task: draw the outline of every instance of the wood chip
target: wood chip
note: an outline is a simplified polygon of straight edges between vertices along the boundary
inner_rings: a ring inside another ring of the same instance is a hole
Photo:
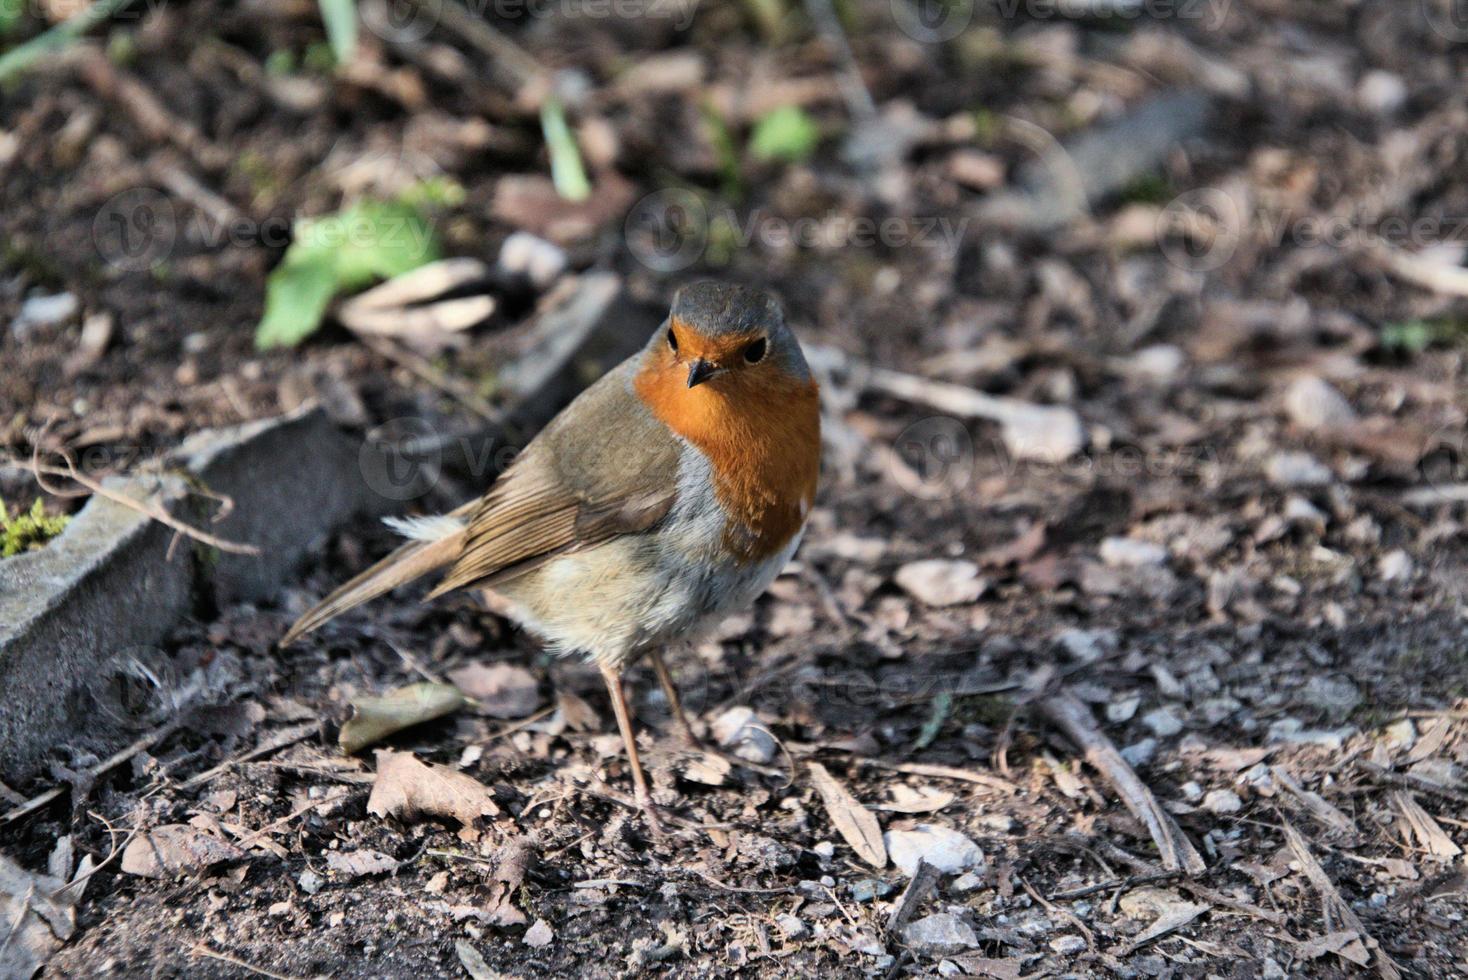
[[[377,754],[377,777],[367,803],[367,813],[381,817],[392,817],[409,823],[427,817],[451,818],[470,828],[480,817],[498,815],[500,811],[488,787],[469,776],[444,766],[423,764],[410,753],[379,750]]]
[[[168,878],[183,872],[197,870],[219,863],[244,857],[244,851],[231,842],[186,824],[170,824],[157,827],[134,838],[122,853],[121,868],[126,873],[149,878]]]
[[[886,925],[886,929],[889,934],[896,934],[936,886],[941,876],[939,869],[920,859],[908,884],[894,906]]]
[[[1063,692],[1042,700],[1039,705],[1045,713],[1083,752],[1087,761],[1105,776],[1132,814],[1146,825],[1158,848],[1164,868],[1168,870],[1183,870],[1195,875],[1207,870],[1203,859],[1172,818],[1161,806],[1152,793],[1097,725],[1089,708],[1072,694]]]
[[[441,717],[458,710],[466,704],[465,696],[452,685],[424,682],[399,688],[379,697],[360,698],[352,703],[353,715],[341,728],[338,741],[344,752],[353,754],[403,729]]]
[[[1278,766],[1273,766],[1271,771],[1276,783],[1287,792],[1301,802],[1312,816],[1327,827],[1345,833],[1356,833],[1357,827],[1349,817],[1318,794],[1304,789],[1288,771]]]
[[[862,860],[879,869],[887,865],[887,853],[882,837],[881,828],[876,816],[862,806],[840,782],[820,763],[810,762],[808,766],[813,782],[836,829]]]
[[[1398,791],[1391,794],[1391,799],[1410,835],[1432,858],[1451,859],[1461,854],[1462,850],[1427,811],[1423,809],[1409,793]]]
[[[1385,980],[1399,980],[1401,974],[1396,965],[1369,934],[1361,921],[1336,888],[1328,875],[1312,853],[1306,841],[1293,826],[1285,822],[1283,828],[1286,844],[1305,875],[1322,898],[1326,921],[1337,921],[1358,933],[1365,944],[1372,951],[1378,973]]]

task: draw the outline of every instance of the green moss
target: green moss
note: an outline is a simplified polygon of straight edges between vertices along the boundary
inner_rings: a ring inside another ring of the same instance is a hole
[[[0,499],[0,557],[10,557],[26,551],[37,550],[63,531],[70,519],[67,515],[51,516],[44,512],[43,502],[39,497],[28,511],[18,511],[13,517],[9,515],[4,502]]]

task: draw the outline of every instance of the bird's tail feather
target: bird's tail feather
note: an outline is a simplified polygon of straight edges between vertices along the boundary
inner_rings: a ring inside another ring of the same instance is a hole
[[[286,646],[340,614],[439,568],[452,563],[460,554],[466,533],[463,520],[441,525],[446,532],[443,537],[410,540],[370,567],[333,591],[297,620],[290,628],[280,642],[280,646]],[[465,507],[444,518],[461,517]]]

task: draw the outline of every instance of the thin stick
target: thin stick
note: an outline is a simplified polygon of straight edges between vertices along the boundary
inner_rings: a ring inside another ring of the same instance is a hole
[[[261,553],[257,546],[230,541],[193,527],[179,520],[155,503],[143,502],[111,489],[77,471],[71,457],[63,451],[58,453],[67,464],[65,469],[39,463],[37,448],[28,467],[43,491],[56,495],[66,495],[42,480],[42,474],[69,479],[77,483],[95,495],[137,512],[170,528],[176,532],[225,552],[253,556]],[[21,467],[18,463],[7,461],[3,465]]]
[[[1354,930],[1366,946],[1372,951],[1378,972],[1384,980],[1399,980],[1401,975],[1395,963],[1368,932],[1362,922],[1338,891],[1326,872],[1314,856],[1305,840],[1291,824],[1283,821],[1282,828],[1286,842],[1305,874],[1322,898],[1323,913],[1327,920],[1335,917],[1348,929]]]
[[[113,755],[84,771],[83,776],[88,782],[105,773],[151,747],[175,731],[178,726],[175,722],[144,736]],[[45,792],[0,816],[0,825],[7,825],[41,809],[68,792],[69,785],[61,785]]]
[[[380,355],[403,368],[456,401],[484,420],[496,425],[502,425],[504,421],[503,413],[461,381],[444,374],[425,359],[407,350],[388,338],[358,332],[358,339]]]
[[[191,949],[194,955],[203,956],[224,962],[258,975],[278,980],[304,980],[306,979],[284,974],[280,974],[251,964],[229,954],[215,951],[200,942]]]
[[[1166,871],[1182,869],[1191,874],[1201,874],[1207,870],[1206,864],[1171,816],[1163,809],[1150,790],[1097,726],[1090,709],[1071,694],[1064,692],[1040,700],[1039,705],[1048,718],[1082,750],[1087,761],[1104,775],[1132,814],[1146,825],[1157,845]]]
[[[307,722],[285,730],[272,739],[243,754],[234,757],[190,778],[181,785],[181,789],[188,790],[207,782],[235,765],[253,760],[296,743],[320,728],[320,722]]]

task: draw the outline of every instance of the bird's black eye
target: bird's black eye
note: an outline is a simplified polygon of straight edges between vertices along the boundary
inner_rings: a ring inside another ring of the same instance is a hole
[[[762,337],[749,344],[744,350],[743,355],[746,362],[750,364],[754,364],[759,362],[765,357],[767,350],[767,339]]]
[[[674,330],[670,327],[667,332],[666,339],[671,350],[676,353],[678,350],[678,342]]]

